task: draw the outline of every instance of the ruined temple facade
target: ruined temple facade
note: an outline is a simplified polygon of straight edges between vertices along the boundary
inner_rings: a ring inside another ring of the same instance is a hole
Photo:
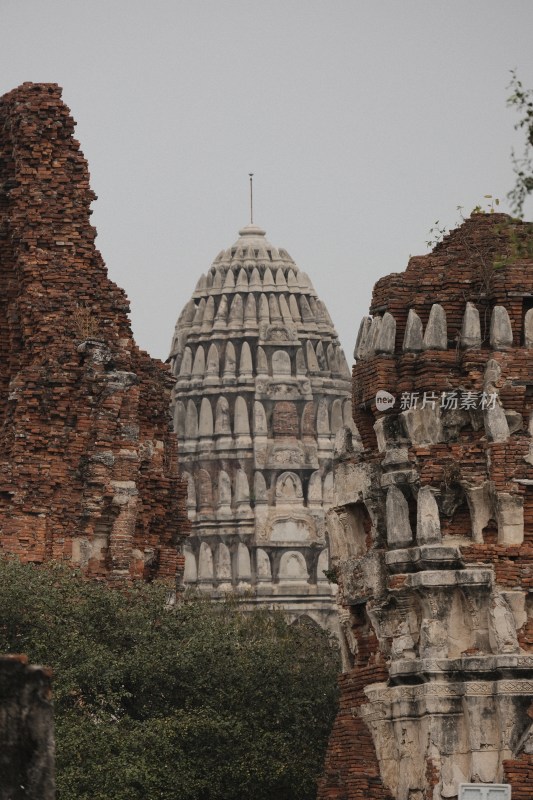
[[[533,769],[533,226],[498,214],[475,214],[449,235],[428,256],[411,258],[405,272],[384,277],[375,285],[369,317],[363,320],[357,340],[353,378],[353,416],[361,438],[358,443],[346,427],[336,434],[334,500],[326,522],[333,566],[338,581],[344,657],[340,710],[332,732],[318,795],[321,800],[377,799],[398,800],[440,800],[457,797],[460,783],[510,783],[513,800],[531,798]]]
[[[323,515],[332,502],[333,475],[331,468],[334,434],[344,424],[351,424],[350,375],[328,312],[317,296],[306,274],[300,271],[287,252],[270,244],[261,228],[251,224],[242,229],[234,246],[220,253],[207,273],[199,279],[195,292],[177,322],[170,358],[176,381],[173,395],[174,421],[180,444],[180,462],[188,483],[188,511],[193,530],[186,546],[186,582],[217,597],[234,590],[249,590],[257,603],[276,604],[294,619],[306,615],[321,625],[330,626],[335,617],[332,589],[324,573],[328,566]]]
[[[128,316],[129,304],[124,292],[108,279],[106,269],[94,242],[96,233],[89,220],[94,195],[90,188],[87,164],[73,135],[75,124],[56,84],[25,84],[0,99],[0,551],[25,561],[66,560],[88,575],[112,581],[159,577],[174,583],[184,570],[179,546],[187,531],[185,502],[187,489],[178,478],[177,445],[168,410],[172,381],[166,367],[138,349],[132,337]]]

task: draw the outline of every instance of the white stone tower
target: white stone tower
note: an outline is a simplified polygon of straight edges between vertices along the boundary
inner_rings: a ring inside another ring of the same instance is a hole
[[[281,606],[294,619],[306,615],[323,626],[334,628],[335,607],[332,589],[323,572],[328,568],[324,516],[332,501],[332,461],[335,432],[344,424],[351,424],[350,373],[330,318],[305,273],[301,272],[285,250],[271,246],[260,227],[250,224],[241,230],[236,244],[219,254],[206,275],[200,277],[195,292],[177,321],[170,357],[176,380],[173,403],[182,472],[189,484],[188,511],[193,528],[186,547],[185,583],[196,585],[216,597],[233,590],[250,590],[255,602]]]

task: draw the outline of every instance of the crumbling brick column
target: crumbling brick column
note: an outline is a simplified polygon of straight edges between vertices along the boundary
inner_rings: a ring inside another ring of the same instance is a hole
[[[533,656],[533,226],[500,214],[475,214],[426,256],[411,258],[405,272],[384,277],[375,285],[370,312],[360,325],[353,378],[353,415],[363,443],[356,442],[347,428],[339,432],[336,445],[334,503],[327,522],[332,562],[339,581],[345,674],[341,682],[341,709],[332,733],[319,795],[320,800],[378,797],[399,800],[438,800],[456,797],[460,782],[511,782],[514,798],[531,797]]]
[[[184,567],[179,545],[186,534],[186,488],[178,479],[176,441],[170,425],[169,404],[172,382],[165,367],[138,349],[132,337],[127,296],[110,280],[95,242],[96,232],[89,220],[94,193],[90,190],[87,164],[73,135],[75,124],[56,84],[25,84],[0,99],[0,551],[18,556],[24,561],[67,560],[87,574],[116,581],[138,577],[159,577],[174,582]]]

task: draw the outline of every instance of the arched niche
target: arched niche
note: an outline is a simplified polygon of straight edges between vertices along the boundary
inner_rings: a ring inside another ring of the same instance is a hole
[[[307,402],[304,408],[302,416],[301,427],[302,436],[311,437],[316,437],[315,412],[314,402]]]
[[[301,582],[307,582],[309,576],[304,556],[300,552],[294,551],[290,551],[282,554],[280,561],[279,572],[279,579],[284,582],[288,581]]]
[[[201,298],[197,307],[196,308],[195,315],[193,321],[193,327],[200,326],[202,322],[206,304],[205,298]]]
[[[317,433],[320,435],[330,435],[330,430],[329,415],[327,401],[325,398],[321,398],[318,403],[317,416]]]
[[[253,376],[252,359],[251,351],[248,342],[245,341],[242,345],[240,359],[240,364],[239,373],[241,378],[250,378]]]
[[[236,371],[236,357],[235,348],[232,342],[230,340],[226,345],[224,365],[223,377],[227,379],[234,378]]]
[[[287,282],[282,268],[280,267],[276,270],[275,279],[276,286],[282,289],[286,290],[287,286]],[[283,295],[279,296],[283,298]]]
[[[322,505],[322,476],[318,470],[313,472],[309,480],[308,491],[308,506],[321,507]]]
[[[200,544],[198,563],[198,579],[201,581],[212,581],[214,576],[213,554],[210,547],[205,541]]]
[[[229,509],[231,505],[231,481],[230,477],[226,471],[221,469],[218,474],[217,495],[217,508],[225,508]]]
[[[275,285],[271,269],[268,266],[265,270],[263,278],[263,287],[266,289],[274,289]]]
[[[244,314],[244,321],[246,327],[251,325],[257,327],[257,308],[256,301],[254,296],[251,292],[246,299]]]
[[[254,403],[254,431],[255,435],[266,436],[268,432],[266,413],[263,404],[259,401],[256,400]]]
[[[298,288],[298,284],[296,279],[295,274],[293,269],[289,268],[287,272],[286,277],[287,284],[291,292]]]
[[[329,557],[327,549],[323,549],[319,555],[317,563],[317,580],[318,582],[322,581],[327,582],[328,579],[324,573],[328,571],[329,567]]]
[[[233,271],[230,267],[226,273],[223,288],[223,290],[231,293],[235,288],[235,276]]]
[[[266,482],[263,473],[257,470],[254,475],[254,487],[255,505],[268,503]]]
[[[247,274],[245,269],[241,267],[240,271],[239,271],[237,280],[236,285],[237,289],[244,290],[248,290],[248,279]]]
[[[266,324],[270,322],[270,318],[269,305],[268,300],[265,294],[261,294],[259,301],[259,322]]]
[[[328,367],[326,359],[322,342],[318,342],[316,349],[316,355],[320,371],[324,372],[327,371]]]
[[[336,565],[341,562],[356,554],[350,552],[350,546],[343,523],[338,513],[334,509],[327,512],[325,520],[326,528],[326,535],[329,547],[332,564]]]
[[[234,495],[236,504],[248,504],[250,499],[249,483],[248,478],[244,469],[240,468],[235,472],[235,490]]]
[[[319,367],[315,351],[312,344],[310,340],[307,340],[306,345],[306,349],[307,365],[309,373],[316,373],[319,371]]]
[[[218,581],[231,582],[232,577],[231,560],[231,555],[229,549],[225,543],[221,542],[217,545],[216,552],[215,566],[216,568],[216,577]]]
[[[213,416],[211,402],[207,397],[203,397],[201,402],[199,424],[199,437],[213,437]]]
[[[292,326],[293,322],[292,314],[289,309],[289,306],[286,299],[284,295],[281,294],[279,297],[279,304],[282,317],[285,324]]]
[[[352,409],[352,403],[351,399],[346,399],[343,403],[343,417],[344,425],[351,427],[355,424],[353,422]]]
[[[215,268],[212,285],[213,290],[218,290],[222,289],[224,278],[222,270],[220,268]]]
[[[263,348],[259,346],[256,351],[257,367],[257,374],[268,374],[268,362],[266,354]]]
[[[195,483],[191,473],[183,470],[181,474],[183,479],[187,481],[187,508],[189,513],[192,511],[196,512],[196,494]]]
[[[333,472],[328,472],[324,478],[323,487],[323,502],[324,506],[328,507],[332,505],[334,500],[334,479]]]
[[[202,332],[209,332],[212,327],[215,315],[215,302],[213,296],[209,296],[206,305],[203,317],[202,326]]]
[[[222,295],[215,317],[213,326],[213,330],[226,330],[227,326],[228,302],[227,295]]]
[[[192,351],[190,347],[186,347],[185,349],[180,367],[179,377],[186,378],[190,377],[192,369]]]
[[[209,348],[207,359],[206,370],[206,377],[217,377],[218,379],[220,366],[219,361],[219,355],[218,346],[213,341]]]
[[[233,299],[230,309],[228,319],[228,329],[239,329],[243,327],[243,315],[244,309],[242,297],[240,294],[236,294]]]
[[[334,548],[330,539],[330,548],[332,559],[335,550],[341,551],[343,557],[347,558],[354,557],[361,557],[365,555],[370,545],[371,529],[371,520],[364,503],[360,502],[344,506],[341,511],[337,512],[342,528],[343,545]],[[327,525],[328,534],[330,534],[329,521]],[[331,512],[327,514],[330,520],[330,513],[334,516],[335,512]]]
[[[184,545],[184,552],[185,561],[184,572],[184,582],[189,583],[194,583],[197,581],[198,575],[196,560],[194,553],[190,546]]]
[[[215,416],[215,434],[220,435],[231,435],[231,429],[230,412],[228,400],[224,396],[220,396],[217,401]]]
[[[196,306],[192,297],[185,306],[182,311],[179,318],[178,322],[184,324],[182,325],[189,328],[192,323],[196,310]]]
[[[295,296],[291,294],[289,298],[289,308],[294,322],[298,324],[302,322],[301,317],[297,302]]]
[[[198,434],[198,415],[194,400],[188,399],[185,423],[185,438],[190,439],[197,438]]]
[[[301,481],[299,477],[296,473],[287,471],[283,473],[277,478],[275,491],[276,505],[295,504],[303,505],[303,495]]]
[[[315,319],[305,295],[300,295],[300,301],[301,317],[304,323],[307,323],[306,327],[309,326],[316,326]],[[300,276],[301,279],[301,273]]]
[[[251,275],[249,285],[250,292],[253,288],[254,291],[260,291],[262,287],[260,275],[258,269],[254,265]]]
[[[204,469],[199,469],[196,477],[197,491],[198,507],[200,512],[207,512],[213,510],[213,493],[212,482],[209,473]]]
[[[205,354],[203,346],[199,345],[197,349],[194,357],[194,361],[192,371],[192,377],[199,377],[203,378],[205,371]]]
[[[338,398],[333,401],[331,412],[331,432],[334,436],[343,425],[343,407],[342,409],[343,401]]]
[[[185,434],[185,429],[186,411],[184,403],[180,400],[175,402],[174,413],[174,429],[176,433],[179,437],[183,437]]]
[[[328,367],[332,374],[339,374],[339,367],[337,350],[333,344],[329,343],[326,351]]]
[[[273,376],[291,376],[291,362],[289,353],[283,350],[276,350],[272,356],[272,372]]]
[[[305,375],[307,372],[306,366],[305,359],[302,347],[298,347],[300,348],[296,351],[296,360],[295,358],[296,366],[296,371],[297,375]]]
[[[251,571],[250,554],[247,546],[243,543],[239,543],[237,553],[237,573],[239,581],[251,581]]]
[[[244,435],[249,436],[250,430],[248,411],[246,402],[242,396],[238,396],[235,401],[234,424],[234,429],[235,435]]]
[[[260,581],[271,581],[272,577],[270,560],[266,551],[259,547],[256,551],[256,565],[257,579]]]
[[[278,301],[276,295],[270,294],[268,299],[269,307],[270,318],[271,322],[281,322],[282,319]]]
[[[276,403],[273,413],[273,432],[274,436],[283,437],[297,437],[299,423],[297,410],[295,404],[290,401],[282,401]]]

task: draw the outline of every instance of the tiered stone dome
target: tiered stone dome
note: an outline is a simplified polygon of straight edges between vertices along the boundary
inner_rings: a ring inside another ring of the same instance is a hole
[[[186,583],[197,585],[214,595],[233,589],[252,589],[258,602],[277,602],[296,618],[304,614],[326,626],[334,610],[331,588],[323,573],[328,566],[323,513],[332,503],[331,463],[335,433],[345,424],[351,425],[350,373],[330,317],[306,274],[300,271],[286,250],[272,246],[259,226],[246,225],[233,246],[219,254],[206,275],[201,276],[192,297],[178,318],[170,356],[175,380],[173,411],[183,473],[189,482],[188,508],[193,530],[186,547]]]

